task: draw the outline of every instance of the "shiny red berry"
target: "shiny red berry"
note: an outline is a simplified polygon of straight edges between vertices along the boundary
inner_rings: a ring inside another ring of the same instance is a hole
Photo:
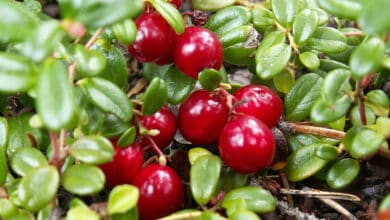
[[[243,113],[245,114],[254,116],[265,123],[270,127],[275,126],[279,121],[282,114],[283,109],[283,105],[282,101],[278,95],[269,88],[265,86],[261,85],[248,85],[241,88],[234,93],[234,95],[240,103],[235,109],[235,112]]]
[[[204,69],[209,68],[213,68],[218,70],[221,68],[223,56],[223,49],[221,44],[217,36],[212,32],[202,27],[196,26],[187,27],[182,35],[179,35],[177,39],[174,51],[174,60],[177,67],[185,74],[195,79],[199,78],[198,77],[198,73]]]
[[[272,132],[268,127],[268,126],[253,116],[243,115],[234,116],[224,127],[219,138],[219,150],[222,160],[230,167],[237,172],[245,174],[254,173],[270,165],[273,159],[275,151],[275,141]]]
[[[177,210],[182,206],[184,195],[183,186],[180,177],[176,174],[174,170],[167,166],[162,166],[158,164],[151,164],[140,171],[134,179],[133,184],[134,185],[139,188],[140,195],[138,205],[139,214],[142,220],[153,220],[167,215]]]
[[[128,47],[129,52],[140,62],[154,62],[161,65],[168,64],[173,62],[173,51],[176,35],[174,31],[166,21],[160,14],[156,12],[146,13],[138,17],[135,22],[137,27],[137,36],[135,42]]]
[[[205,90],[197,90],[184,100],[179,109],[178,118],[178,125],[181,133],[186,140],[198,145],[205,145],[215,143],[217,142],[220,132],[228,119],[229,109],[224,98]]]
[[[159,134],[151,137],[158,147],[163,150],[165,148],[173,141],[176,131],[177,127],[176,118],[174,114],[168,107],[164,106],[159,111],[154,114],[150,116],[140,116],[139,118],[141,123],[143,127],[149,130],[155,129],[159,131]],[[149,141],[144,135],[141,139],[141,145],[145,147],[149,145]]]
[[[130,184],[135,176],[141,169],[144,159],[142,148],[139,144],[133,143],[130,147],[122,148],[118,147],[116,142],[117,141],[113,142],[115,152],[114,155],[113,160],[107,163],[103,164],[99,166],[104,173],[106,178],[106,185],[111,188],[117,185],[126,184]]]

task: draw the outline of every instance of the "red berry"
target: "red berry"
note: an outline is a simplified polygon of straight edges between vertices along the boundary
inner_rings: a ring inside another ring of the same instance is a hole
[[[271,130],[262,122],[253,116],[243,115],[236,116],[226,124],[221,133],[219,140],[219,150],[222,160],[230,167],[234,170],[240,173],[247,174],[256,172],[271,164],[275,151],[275,141]]]
[[[153,220],[167,215],[177,210],[182,206],[184,195],[183,185],[182,184],[179,176],[174,171],[174,170],[167,166],[162,166],[158,164],[151,164],[140,171],[134,179],[133,184],[134,185],[139,188],[140,194],[138,205],[138,208],[141,219],[146,220]]]
[[[170,0],[169,2],[173,5],[178,9],[180,8],[182,4],[182,0]]]
[[[211,144],[217,142],[220,132],[222,129],[228,118],[229,110],[225,100],[219,96],[205,90],[197,90],[184,100],[179,109],[178,118],[178,122],[179,128],[183,137],[194,144],[203,145]]]
[[[198,73],[204,69],[209,68],[220,69],[222,64],[223,52],[222,46],[217,36],[212,32],[202,27],[194,26],[190,27],[187,27],[182,35],[179,35],[177,39],[174,51],[174,60],[179,70],[180,70],[187,75],[195,79],[199,78],[198,77]]]
[[[135,176],[141,169],[144,159],[142,148],[139,144],[134,143],[130,146],[125,148],[119,148],[116,142],[113,142],[115,153],[112,161],[104,164],[100,165],[101,170],[103,171],[106,177],[106,185],[111,188],[117,185],[126,184],[130,184]]]
[[[140,62],[154,62],[161,65],[172,63],[173,59],[173,51],[176,33],[174,31],[162,16],[156,12],[151,13],[146,13],[138,17],[135,22],[137,27],[137,34],[136,41],[128,47],[129,52]]]
[[[278,95],[269,88],[265,86],[261,85],[248,85],[241,88],[234,93],[234,95],[241,104],[240,104],[235,108],[235,112],[238,112],[254,116],[265,123],[270,127],[275,126],[279,121],[282,114],[283,109],[283,105],[282,101]]]
[[[155,136],[151,136],[151,137],[158,147],[163,150],[165,148],[173,141],[176,132],[177,126],[176,122],[176,118],[174,114],[168,107],[164,106],[159,111],[154,114],[150,116],[140,116],[139,118],[141,123],[143,127],[149,130],[153,129],[157,129],[160,133]],[[148,139],[145,137],[141,137],[141,145],[145,147],[150,144]]]

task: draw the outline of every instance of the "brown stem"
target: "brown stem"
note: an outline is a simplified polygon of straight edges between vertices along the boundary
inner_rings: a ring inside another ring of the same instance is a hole
[[[289,188],[289,183],[287,178],[284,172],[280,172],[280,176],[284,187],[285,188],[289,189],[290,187]],[[289,206],[293,207],[294,205],[293,199],[291,194],[287,194],[287,201]]]
[[[9,197],[9,196],[5,188],[4,187],[0,187],[0,199],[3,198],[8,199]]]
[[[359,100],[359,112],[362,125],[367,125],[367,119],[365,109],[365,99],[364,95],[363,90],[360,86],[360,82],[356,82],[356,93]]]
[[[293,132],[316,135],[324,137],[327,137],[339,140],[342,140],[345,135],[345,132],[327,128],[314,126],[310,125],[305,125],[287,122],[286,123],[293,128]]]
[[[346,32],[342,33],[345,34],[343,35],[347,37],[354,36],[365,36],[366,34],[362,31],[357,31],[353,32]]]

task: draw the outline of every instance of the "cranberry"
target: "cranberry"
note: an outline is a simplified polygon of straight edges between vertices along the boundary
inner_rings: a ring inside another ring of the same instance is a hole
[[[138,17],[135,22],[137,27],[137,36],[135,42],[128,47],[129,52],[140,62],[154,62],[161,65],[172,63],[173,59],[173,51],[176,35],[174,31],[162,16],[157,12],[153,12],[151,13],[146,13]]]
[[[178,125],[183,137],[194,144],[203,145],[211,144],[217,142],[221,130],[228,119],[229,109],[225,101],[222,97],[205,90],[197,90],[184,100],[179,109],[178,118]]]
[[[219,138],[219,150],[222,160],[230,167],[234,170],[240,173],[247,174],[256,172],[271,164],[275,151],[275,141],[271,130],[262,122],[253,116],[245,115],[239,115],[234,117],[229,121],[228,121],[223,129]]]
[[[134,179],[133,184],[134,185],[139,188],[140,194],[138,205],[138,208],[141,219],[146,220],[151,220],[159,218],[178,210],[182,206],[184,195],[183,186],[179,177],[174,171],[174,170],[167,166],[162,166],[158,164],[151,164],[140,171]]]
[[[245,114],[254,116],[265,123],[270,127],[275,126],[279,121],[282,114],[283,109],[283,105],[282,101],[277,94],[267,87],[262,85],[248,85],[241,88],[234,93],[234,96],[237,98],[238,102],[243,102],[235,108],[236,112],[244,113]]]
[[[151,137],[158,147],[163,150],[165,148],[171,143],[175,135],[177,127],[176,118],[172,111],[168,107],[164,106],[159,111],[154,114],[150,116],[140,116],[139,118],[141,123],[143,127],[149,130],[154,129],[159,130],[159,134],[155,136],[151,136]],[[146,137],[141,137],[141,145],[146,146],[150,144]]]
[[[125,148],[118,148],[116,141],[113,141],[114,148],[115,152],[114,155],[113,160],[107,163],[99,165],[102,171],[103,171],[106,177],[106,185],[111,188],[117,185],[125,184],[129,184],[140,170],[144,161],[144,157],[143,153],[142,148],[139,144],[134,143],[130,146]]]
[[[198,73],[204,69],[209,68],[213,68],[219,70],[222,64],[223,52],[222,46],[217,36],[212,32],[202,27],[194,26],[190,27],[187,27],[182,35],[179,35],[177,39],[176,44],[174,51],[174,60],[179,70],[180,70],[187,75],[195,79],[199,78],[198,77]]]

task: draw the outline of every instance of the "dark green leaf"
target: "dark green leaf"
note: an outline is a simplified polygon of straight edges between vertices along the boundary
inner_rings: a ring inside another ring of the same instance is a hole
[[[201,205],[206,205],[209,201],[211,197],[215,192],[220,174],[221,170],[222,163],[219,157],[212,155],[205,155],[195,160],[190,170],[190,187],[194,198],[197,203]]]
[[[127,19],[113,25],[112,28],[113,32],[115,35],[115,36],[121,44],[128,45],[132,44],[136,39],[137,33],[137,27],[135,23],[132,19]]]
[[[223,34],[227,33],[232,29],[243,25],[247,25],[250,21],[251,19],[251,15],[250,11],[246,7],[240,6],[231,6],[223,9],[219,10],[214,14],[210,17],[205,25],[206,28],[214,32],[218,37],[222,37],[224,35]]]
[[[359,26],[366,32],[370,34],[381,34],[385,32],[390,30],[390,21],[386,15],[384,10],[390,8],[390,1],[386,0],[376,0],[374,5],[372,1],[368,0],[362,0],[362,9],[360,14],[359,12],[358,20]]]
[[[134,18],[138,15],[143,11],[144,3],[142,0],[94,0],[84,1],[80,2],[79,0],[60,0],[59,2],[60,10],[62,17],[67,19],[74,20],[82,23],[91,28],[96,28],[101,27],[112,24],[127,18]]]
[[[256,6],[251,9],[252,19],[253,26],[259,31],[263,31],[268,28],[273,26],[274,24],[274,14],[266,8],[258,6]]]
[[[144,95],[142,109],[141,108],[142,114],[146,116],[151,115],[158,111],[165,103],[167,99],[168,91],[167,84],[163,79],[156,77],[150,83]]]
[[[135,140],[137,134],[137,130],[135,126],[132,126],[124,132],[120,137],[118,140],[118,146],[121,147],[126,147],[132,144]]]
[[[316,149],[316,156],[320,158],[321,159],[329,161],[336,159],[338,155],[337,147],[330,145],[324,144],[322,145]]]
[[[105,181],[105,177],[103,172],[97,167],[92,165],[84,164],[77,164],[79,165],[74,165],[70,167],[63,173],[62,180],[63,187],[68,191],[74,194],[82,196],[95,194],[100,191],[104,188]]]
[[[332,71],[324,78],[323,83],[321,90],[321,96],[324,101],[331,102],[335,101],[338,98],[342,95],[347,94],[350,90],[351,92],[351,86],[349,82],[350,77],[352,73],[348,70],[342,69],[337,69]]]
[[[142,70],[143,76],[147,81],[151,81],[156,77],[160,77],[161,79],[164,75],[165,77],[167,72],[171,67],[171,65],[165,65],[161,66],[155,63],[151,62],[148,62],[143,64],[143,68]],[[177,69],[178,68],[172,67],[173,69]]]
[[[272,3],[272,9],[275,16],[279,23],[285,27],[289,28],[291,25],[294,19],[300,11],[304,8],[305,4],[305,1],[301,0],[272,0],[271,5]]]
[[[327,141],[323,139],[313,135],[297,133],[288,137],[288,141],[289,149],[291,152],[295,151],[298,149],[307,145],[318,144],[330,144],[328,145],[334,144],[338,144],[338,142],[336,143],[330,143]]]
[[[285,167],[285,171],[288,179],[294,182],[303,180],[313,175],[324,167],[328,161],[320,158],[316,156],[317,150],[324,144],[311,144],[313,145],[308,145],[300,148],[292,153],[288,158],[287,162],[287,166]]]
[[[316,28],[318,24],[318,14],[314,11],[310,9],[305,9],[298,13],[298,14],[294,20],[292,32],[294,37],[295,42],[299,45],[301,45],[307,41],[312,35],[316,29]]]
[[[166,83],[167,84],[168,94],[167,101],[170,103],[175,105],[181,103],[190,93],[193,89],[197,80],[192,79],[194,78],[189,77],[181,72],[176,67],[172,65],[163,75],[162,77]]]
[[[290,90],[286,96],[284,102],[286,114],[286,119],[293,121],[300,121],[304,119],[310,115],[311,109],[315,102],[320,96],[320,89],[323,81],[321,77],[314,73],[310,73],[302,76],[298,79],[294,85]]]
[[[331,168],[328,170],[326,180],[328,185],[333,189],[341,189],[346,187],[351,184],[354,179],[359,175],[360,167],[359,163],[357,160],[349,158],[345,158],[345,159],[340,160],[333,164]]]
[[[139,197],[139,191],[137,187],[130,185],[119,185],[121,186],[116,186],[110,193],[108,200],[107,208],[108,214],[112,215],[113,214],[124,213],[136,207]]]
[[[343,95],[336,99],[332,102],[328,102],[321,99],[318,100],[313,106],[311,110],[310,116],[313,123],[322,124],[332,122],[344,116],[348,110],[351,104],[351,101],[348,95]]]
[[[107,80],[95,77],[96,78],[86,78],[77,82],[84,90],[89,97],[92,102],[98,107],[104,111],[112,113],[119,117],[119,118],[125,122],[127,122],[131,119],[133,114],[132,109],[132,105],[124,92],[114,84]]]
[[[276,201],[270,192],[258,186],[247,186],[245,187],[237,188],[227,193],[224,197],[222,201],[222,207],[225,207],[225,205],[235,200],[244,200],[245,202],[246,209],[258,213],[268,213],[274,211],[276,207]]]
[[[105,118],[104,117],[104,121],[100,131],[102,135],[108,138],[118,137],[120,135],[130,128],[130,124],[127,122],[125,122],[123,121],[113,114],[107,114]]]
[[[157,11],[162,15],[167,22],[175,31],[178,35],[182,34],[184,32],[184,28],[185,26],[183,18],[179,11],[171,4],[162,0],[149,0],[148,2],[152,4]]]
[[[87,207],[83,206],[77,206],[75,207],[70,209],[67,213],[66,219],[69,220],[79,220],[83,219],[94,220],[99,220],[100,218],[100,216],[98,214]]]
[[[227,192],[236,188],[241,187],[246,185],[248,181],[248,175],[238,173],[231,169],[226,169],[222,174],[221,180],[220,181],[225,192]]]
[[[386,93],[383,90],[377,89],[369,91],[366,95],[366,104],[374,111],[376,115],[380,116],[387,117],[389,113],[389,107],[390,103],[389,98]],[[1,143],[0,145],[1,147]]]
[[[86,48],[82,45],[76,45],[75,47],[75,51],[74,58],[75,56],[75,61],[77,64],[77,69],[79,73],[83,76],[87,77],[90,76],[94,76],[102,72],[106,67],[107,61],[105,56],[100,52],[96,50],[90,50]]]
[[[299,59],[303,65],[311,71],[313,71],[319,68],[320,64],[320,61],[317,55],[318,54],[316,54],[312,52],[304,52],[299,55]]]
[[[4,52],[0,52],[0,91],[13,93],[26,91],[36,84],[37,78],[37,74],[35,69],[33,65],[30,61],[23,57],[15,54],[6,53]]]
[[[285,44],[278,44],[276,45],[271,47],[262,53],[256,52],[256,72],[259,77],[263,79],[270,79],[282,71],[287,65],[290,59],[292,53],[291,48],[289,45]]]
[[[198,80],[202,87],[203,88],[207,90],[212,91],[217,88],[218,88],[222,80],[222,77],[218,70],[210,69],[205,69],[200,72],[198,76]]]
[[[350,120],[353,126],[357,126],[362,125],[362,122],[360,114],[360,110],[358,105],[357,105],[353,107],[350,112]],[[376,119],[376,116],[372,109],[368,106],[365,106],[365,110],[366,122],[367,125],[371,125],[375,123]]]
[[[356,80],[360,79],[371,72],[375,71],[380,65],[385,52],[385,47],[384,43],[381,39],[377,37],[373,37],[364,42],[353,51],[350,58],[350,65],[352,73],[352,77]]]
[[[377,151],[381,146],[384,140],[383,136],[377,132],[366,127],[362,126],[357,126],[359,127],[354,127],[348,130],[345,136],[342,141],[346,151],[350,153],[352,157],[357,159],[367,157],[371,155]]]
[[[109,140],[102,136],[97,136],[85,136],[80,138],[73,143],[69,148],[69,152],[73,157],[82,162],[90,164],[102,164],[111,161],[113,157],[114,153],[113,145]]]
[[[308,38],[307,45],[310,47],[316,50],[327,53],[335,53],[344,51],[347,47],[346,38],[343,33],[342,33],[336,29],[328,27],[317,27],[317,28],[313,34],[309,40]]]
[[[23,205],[26,209],[30,211],[35,212],[43,208],[51,202],[56,195],[59,186],[60,178],[57,169],[53,166],[43,166],[31,171],[27,175],[23,177],[18,188],[18,196]]]
[[[345,0],[341,1],[335,0],[320,0],[318,2],[321,8],[325,9],[326,10],[333,15],[341,18],[345,18],[353,20],[355,20],[361,12],[362,10],[362,5],[360,1],[352,0]]]
[[[320,69],[323,71],[327,72],[332,71],[336,69],[344,69],[349,70],[349,66],[341,62],[335,60],[327,59],[320,59]]]
[[[10,219],[17,214],[18,210],[16,205],[12,203],[12,201],[8,199],[4,198],[1,198],[0,201],[0,216],[4,219]]]
[[[200,10],[204,10],[215,11],[226,7],[234,4],[237,1],[233,0],[218,1],[212,0],[192,0],[192,5],[194,9]]]
[[[21,147],[13,154],[11,158],[10,165],[13,171],[20,176],[24,176],[26,175],[33,170],[40,167],[48,165],[48,163],[46,158],[42,153],[42,152],[35,148],[29,147]]]

